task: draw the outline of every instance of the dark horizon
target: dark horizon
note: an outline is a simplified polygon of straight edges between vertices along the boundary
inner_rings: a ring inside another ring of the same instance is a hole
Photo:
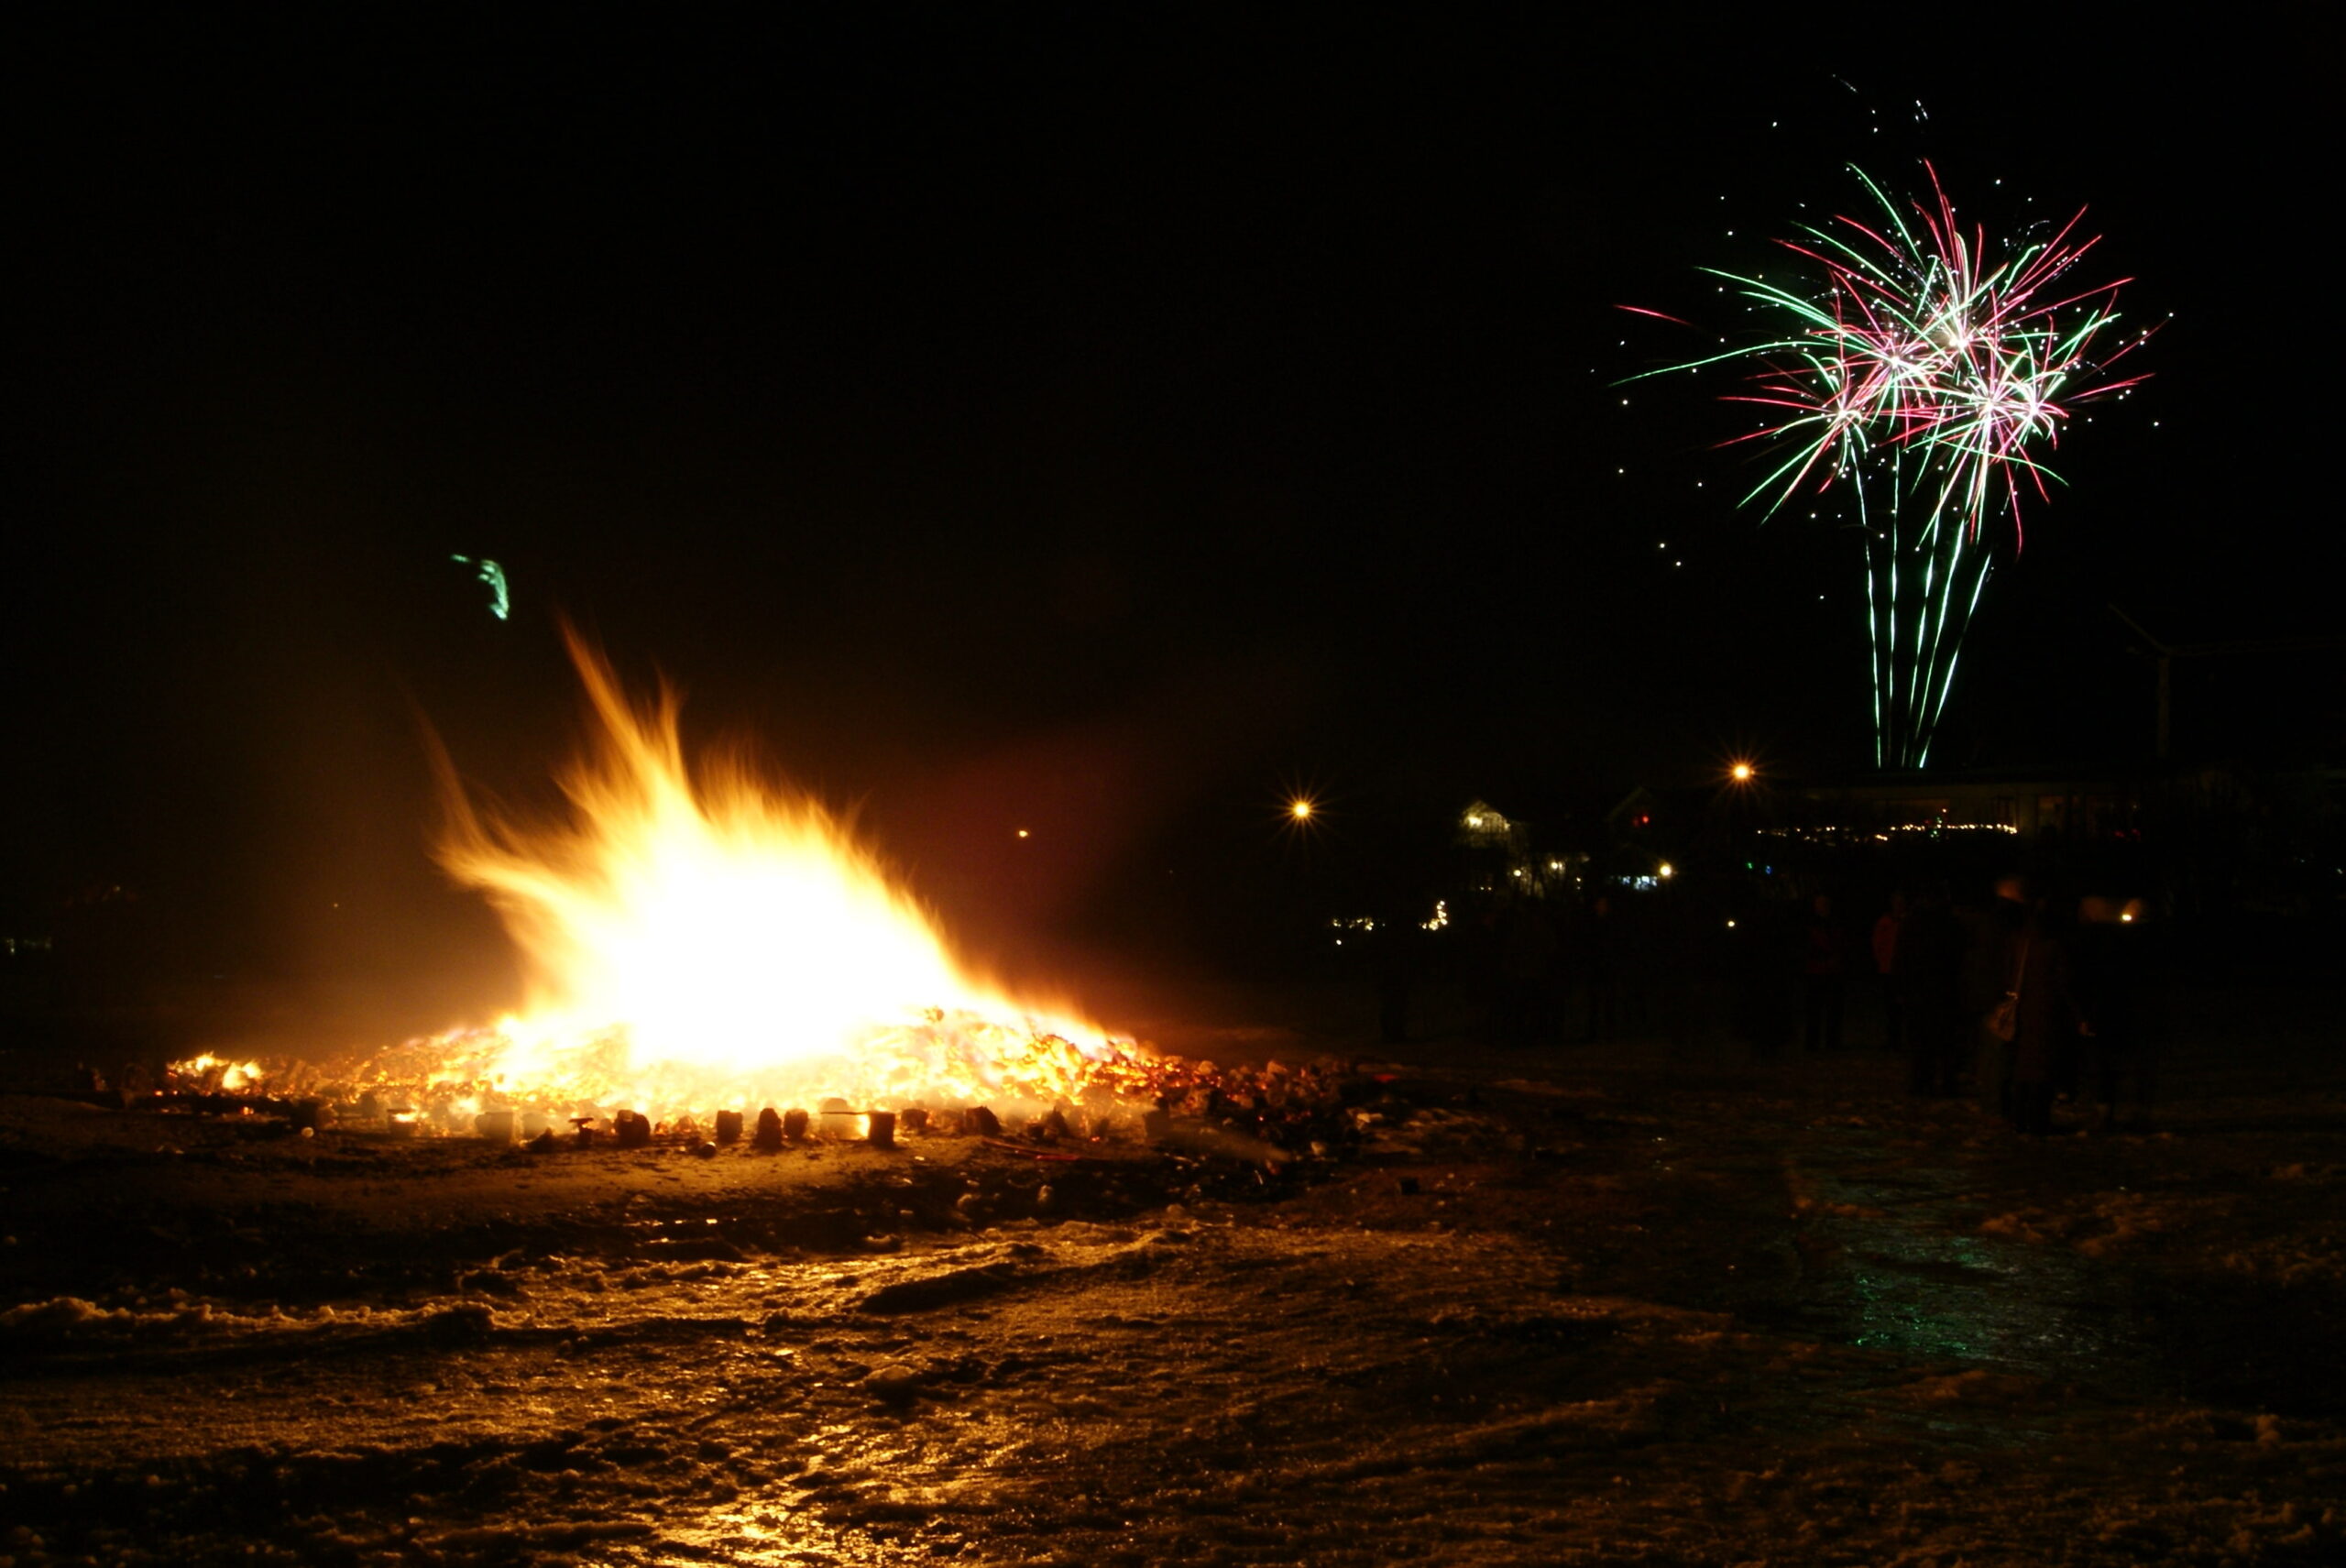
[[[1682,350],[1616,305],[1699,312],[1705,265],[1747,265],[1809,210],[1852,202],[1851,160],[1904,187],[1930,156],[1968,215],[1995,229],[2088,205],[2095,280],[2129,274],[2128,319],[2165,321],[2143,391],[2069,433],[2023,555],[1989,591],[1947,726],[1951,762],[2128,762],[2149,754],[2153,674],[2109,603],[2176,643],[2329,631],[2320,575],[2288,569],[2310,421],[2293,343],[2241,324],[2249,265],[2315,148],[2312,35],[2108,49],[2099,28],[2046,41],[2059,82],[1852,44],[1797,56],[1756,32],[1682,41],[1544,24],[1356,22],[1334,35],[1270,23],[1217,34],[1068,15],[1019,26],[947,14],[706,29],[295,30],[241,39],[169,21],[53,34],[16,64],[33,139],[16,482],[6,898],[22,919],[93,883],[151,887],[260,972],[432,971],[495,940],[488,917],[431,867],[426,725],[480,786],[526,801],[571,749],[578,704],[554,628],[571,618],[641,691],[673,678],[696,737],[739,736],[868,828],[957,913],[992,908],[1004,946],[1201,847],[1277,841],[1279,792],[1299,784],[1368,806],[1484,797],[1533,818],[1756,753],[1781,773],[1849,773],[1869,757],[1856,569],[1835,538],[1743,511],[1717,385],[1614,384]],[[2338,756],[2346,724],[2332,655],[2324,666],[2247,660],[2181,672],[2177,744],[2193,755]],[[460,554],[505,565],[515,613],[498,622]],[[1002,833],[1029,818],[1053,826],[1048,855],[1003,862]],[[363,938],[335,935],[334,906],[367,911]]]

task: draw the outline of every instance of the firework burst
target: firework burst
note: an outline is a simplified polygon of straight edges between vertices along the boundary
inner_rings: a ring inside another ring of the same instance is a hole
[[[1650,374],[1736,361],[1753,367],[1745,389],[1729,398],[1766,411],[1759,429],[1728,444],[1759,443],[1773,454],[1769,471],[1743,499],[1772,513],[1797,495],[1845,487],[1854,497],[1866,551],[1877,766],[1925,765],[1968,622],[1994,565],[1989,523],[2009,521],[2013,553],[2022,546],[2023,495],[2046,498],[2061,427],[2077,402],[2119,392],[2143,378],[2113,378],[2110,368],[2149,334],[2117,334],[2116,292],[2128,280],[2078,289],[2068,280],[2097,238],[2077,238],[2083,210],[2046,238],[2009,248],[1991,247],[1984,229],[1964,230],[1933,169],[1930,201],[1902,205],[1854,169],[1882,214],[1872,224],[1844,216],[1779,243],[1814,269],[1791,284],[1711,269],[1783,326],[1770,339]]]

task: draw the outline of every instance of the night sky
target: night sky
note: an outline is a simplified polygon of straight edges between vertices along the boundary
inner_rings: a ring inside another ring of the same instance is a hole
[[[1432,18],[1294,24],[1091,9],[852,11],[822,22],[355,21],[322,13],[301,31],[152,21],[15,40],[15,113],[5,901],[21,926],[87,886],[122,882],[170,908],[221,972],[402,974],[499,961],[493,926],[431,867],[427,722],[481,787],[535,801],[578,716],[555,617],[586,630],[635,682],[676,681],[696,738],[737,737],[861,819],[930,895],[996,947],[1155,901],[1176,874],[1287,854],[1274,819],[1285,786],[1321,791],[1331,830],[1481,797],[1561,831],[1633,783],[1694,780],[1743,751],[1784,774],[1851,773],[1869,758],[1855,545],[1744,510],[1724,382],[1613,383],[1700,345],[1612,307],[1639,303],[1737,331],[1698,266],[1757,267],[1794,220],[1858,203],[1849,160],[1907,190],[1933,157],[1966,216],[2000,229],[2090,205],[2095,280],[2126,274],[2129,320],[2175,319],[2145,352],[2154,380],[2064,441],[2059,493],[1983,608],[1944,747],[1954,762],[2124,760],[2149,751],[2151,677],[2106,602],[2177,641],[2331,631],[2306,338],[2319,328],[2318,44],[2309,10],[2230,34],[2142,37],[2006,13],[1939,38],[1784,11],[1815,36]],[[2334,678],[2272,663],[2184,680],[2177,733],[2200,751],[2330,750],[2345,726]],[[515,616],[498,623],[457,553],[506,565]]]

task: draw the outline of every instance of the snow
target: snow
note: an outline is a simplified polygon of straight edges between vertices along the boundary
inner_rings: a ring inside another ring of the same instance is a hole
[[[49,1113],[44,1102],[0,1099],[12,1247],[0,1255],[0,1555],[11,1568],[60,1563],[1454,1564],[2275,1564],[2334,1561],[2346,1548],[2346,1378],[2338,1328],[2346,1097],[2300,1061],[2285,1089],[2236,1049],[2176,1062],[2157,1131],[2024,1142],[1963,1103],[1905,1100],[1892,1063],[1864,1056],[1769,1069],[1650,1048],[1496,1052],[1447,1042],[1363,1092],[1353,1146],[1276,1170],[1210,1151],[1099,1150],[1048,1163],[967,1139],[909,1140],[904,1152],[554,1154],[325,1135],[307,1145],[215,1121]]]

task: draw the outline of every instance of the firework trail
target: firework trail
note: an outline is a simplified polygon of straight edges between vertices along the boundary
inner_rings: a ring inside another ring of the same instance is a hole
[[[1710,269],[1781,323],[1780,336],[1648,375],[1737,361],[1753,367],[1746,389],[1729,398],[1767,411],[1760,428],[1737,440],[1768,446],[1773,465],[1743,502],[1763,501],[1770,515],[1797,494],[1847,487],[1855,499],[1866,552],[1877,767],[1924,767],[1951,685],[1965,630],[1993,567],[1987,524],[2009,520],[2015,554],[2023,543],[2023,494],[2048,495],[2045,462],[2073,406],[2135,385],[2142,378],[2110,378],[2109,368],[2150,334],[2117,339],[2116,291],[2130,280],[2075,290],[2066,280],[2099,238],[2076,238],[2083,210],[2050,237],[2007,251],[1992,248],[1983,229],[1963,230],[1933,169],[1930,201],[1902,205],[1853,168],[1881,213],[1872,224],[1846,216],[1779,243],[1813,269],[1799,284],[1781,284]]]

